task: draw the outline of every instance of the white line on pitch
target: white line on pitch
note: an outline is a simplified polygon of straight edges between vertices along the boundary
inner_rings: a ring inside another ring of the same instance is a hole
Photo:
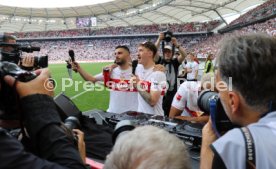
[[[76,95],[71,97],[70,99],[72,100],[80,96],[88,91],[89,90],[84,90],[84,91]]]

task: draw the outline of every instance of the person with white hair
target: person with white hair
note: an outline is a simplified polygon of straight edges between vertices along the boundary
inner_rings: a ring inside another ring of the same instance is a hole
[[[276,147],[276,93],[275,95],[276,87],[275,83],[276,79],[276,74],[270,71],[275,69],[276,61],[276,39],[272,38],[267,35],[257,33],[253,34],[239,36],[235,36],[225,39],[221,44],[220,51],[217,56],[218,60],[218,69],[215,76],[217,83],[223,82],[228,85],[224,88],[219,90],[219,97],[225,113],[232,123],[240,126],[240,128],[235,128],[225,132],[222,136],[215,128],[216,122],[211,120],[205,125],[202,131],[201,159],[200,166],[201,169],[225,169],[243,169],[247,168],[268,169],[276,168],[276,160],[275,162],[276,151],[271,147]]]
[[[104,169],[169,169],[190,169],[189,156],[185,144],[179,139],[175,136],[162,129],[152,126],[141,126],[143,127],[138,127],[133,130],[129,132],[119,136],[111,152],[107,157],[105,162]]]

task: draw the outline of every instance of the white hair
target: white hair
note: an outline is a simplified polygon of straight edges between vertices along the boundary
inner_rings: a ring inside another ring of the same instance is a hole
[[[188,153],[186,147],[182,141],[175,136],[162,129],[156,127],[150,126],[144,126],[136,128],[132,131],[119,137],[116,142],[111,153],[108,156],[105,162],[104,169],[190,169]]]
[[[215,78],[214,73],[210,72],[211,73],[207,73],[202,76],[200,83],[201,83],[201,88],[202,86],[203,90],[210,89],[214,90],[215,86]]]

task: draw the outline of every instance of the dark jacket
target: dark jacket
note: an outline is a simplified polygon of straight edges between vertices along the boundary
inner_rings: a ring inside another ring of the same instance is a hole
[[[12,137],[6,130],[0,128],[0,169],[10,169],[8,168],[25,169],[29,168],[40,169],[44,168],[51,169],[63,169],[67,168],[74,169],[85,169],[77,149],[73,144],[73,141],[65,134],[64,130],[60,127],[61,121],[52,98],[45,95],[38,94],[36,95],[28,96],[21,99],[21,106],[24,116],[23,121],[34,147],[36,147],[38,155],[35,155],[25,151],[23,146],[17,139]]]

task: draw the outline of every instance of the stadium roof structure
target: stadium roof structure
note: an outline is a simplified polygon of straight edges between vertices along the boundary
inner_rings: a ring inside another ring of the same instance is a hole
[[[225,23],[225,16],[240,14],[246,9],[252,6],[264,3],[267,0],[114,0],[109,2],[91,5],[59,8],[61,7],[51,8],[16,7],[12,6],[0,5],[0,32],[16,32],[39,31],[73,29],[77,28],[76,25],[76,18],[85,17],[97,17],[97,28],[100,28],[114,26],[126,26],[139,25],[160,24],[175,23],[198,22],[222,19]]]

